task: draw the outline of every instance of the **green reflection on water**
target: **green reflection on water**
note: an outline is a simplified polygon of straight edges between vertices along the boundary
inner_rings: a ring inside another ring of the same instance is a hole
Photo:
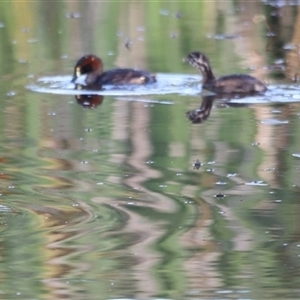
[[[1,85],[0,122],[1,158],[0,188],[1,247],[1,291],[6,299],[14,299],[18,293],[25,299],[68,297],[74,299],[108,299],[126,297],[145,299],[155,296],[176,299],[185,299],[198,297],[214,298],[217,292],[228,291],[236,298],[243,292],[250,298],[259,298],[262,294],[271,299],[296,298],[299,284],[299,247],[298,160],[291,154],[299,152],[299,105],[258,105],[226,108],[218,104],[212,109],[210,118],[202,124],[192,126],[185,117],[185,112],[200,105],[201,98],[175,95],[151,96],[148,100],[170,100],[174,105],[145,104],[137,101],[120,101],[107,96],[101,105],[92,110],[83,109],[72,96],[57,96],[30,92],[25,87],[28,81],[34,81],[41,76],[71,74],[74,61],[84,53],[96,53],[103,57],[106,68],[131,66],[156,72],[193,73],[197,71],[180,61],[188,52],[199,49],[208,54],[216,73],[246,72],[253,67],[253,74],[262,78],[291,76],[295,70],[295,51],[282,51],[278,45],[297,41],[299,7],[284,6],[280,8],[247,1],[235,6],[230,2],[100,2],[0,2],[1,39],[0,54]],[[285,56],[292,61],[285,69],[268,73],[264,67]],[[262,124],[267,119],[280,119],[290,121],[279,125]],[[198,170],[193,170],[192,161],[198,158],[204,165]],[[133,43],[129,51],[123,44],[129,37]],[[277,33],[271,39],[265,35],[269,29]],[[244,184],[263,181],[264,187]],[[279,18],[280,13],[287,14],[290,18]],[[81,17],[70,17],[77,11]],[[224,34],[232,37],[219,39]]]

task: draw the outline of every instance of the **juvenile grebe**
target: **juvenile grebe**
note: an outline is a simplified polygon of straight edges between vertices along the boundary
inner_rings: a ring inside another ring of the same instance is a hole
[[[218,94],[251,94],[262,93],[267,90],[266,86],[259,80],[249,75],[243,74],[236,74],[224,76],[220,77],[216,79],[211,69],[210,64],[208,59],[205,55],[200,52],[191,52],[184,60],[184,61],[195,67],[202,73],[203,77],[203,83],[202,85],[203,89],[206,89]]]
[[[157,82],[156,81],[155,75],[151,74],[148,72],[139,70],[131,69],[115,69],[103,72],[103,65],[102,60],[98,57],[94,55],[85,55],[78,60],[74,68],[74,72],[72,82],[75,82],[78,77],[82,75],[87,74],[85,81],[87,86],[102,87],[102,85],[111,85],[134,84],[145,84]]]

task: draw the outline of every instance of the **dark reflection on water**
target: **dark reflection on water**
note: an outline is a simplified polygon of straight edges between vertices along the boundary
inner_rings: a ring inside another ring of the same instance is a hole
[[[0,292],[3,299],[230,299],[298,299],[300,282],[299,195],[300,119],[299,84],[293,80],[299,69],[299,3],[241,1],[233,4],[229,2],[84,2],[62,2],[51,3],[51,10],[46,2],[0,2],[0,95],[0,245],[1,271]],[[248,73],[268,82],[270,90],[264,97],[223,101],[206,95],[197,81],[186,81],[186,88],[196,91],[190,95],[181,91],[175,81],[176,93],[110,96],[90,95],[57,95],[29,91],[26,86],[44,76],[58,76],[72,73],[73,63],[81,54],[94,53],[102,56],[108,69],[114,66],[148,69],[160,73],[189,74],[195,71],[181,62],[181,58],[194,49],[208,53],[217,74]]]
[[[95,108],[102,104],[103,100],[104,100],[104,96],[98,95],[76,95],[75,98],[78,104],[86,108]]]

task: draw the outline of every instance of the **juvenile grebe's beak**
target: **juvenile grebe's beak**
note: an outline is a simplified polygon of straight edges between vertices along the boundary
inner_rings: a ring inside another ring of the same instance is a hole
[[[186,56],[182,59],[183,62],[191,64],[195,61],[193,56],[191,56],[190,54]]]

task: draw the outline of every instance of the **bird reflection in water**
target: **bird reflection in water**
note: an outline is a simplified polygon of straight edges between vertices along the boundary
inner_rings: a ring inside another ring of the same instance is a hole
[[[210,95],[202,96],[202,101],[199,108],[186,112],[186,115],[189,120],[194,124],[198,124],[202,123],[209,118],[211,110],[215,101],[218,103],[218,106],[223,107],[244,107],[250,105],[245,102],[246,103],[240,103],[230,102],[231,99],[238,99],[250,96],[253,96],[250,94],[240,94],[234,93],[236,94],[230,94]]]
[[[76,95],[75,98],[78,104],[85,108],[89,108],[92,109],[97,107],[103,103],[104,97],[101,95],[92,94],[90,95],[84,95],[80,94],[82,95]]]
[[[200,107],[194,110],[191,110],[186,113],[186,115],[191,122],[195,124],[198,124],[204,122],[210,115],[210,114],[214,100],[215,100],[215,95],[212,95],[208,96],[204,96],[202,97],[202,101]]]
[[[85,108],[89,108],[92,109],[97,107],[103,103],[104,97],[104,96],[96,94],[79,94],[74,96],[78,104]],[[78,90],[86,90],[88,89],[81,85],[76,84],[75,89]]]

